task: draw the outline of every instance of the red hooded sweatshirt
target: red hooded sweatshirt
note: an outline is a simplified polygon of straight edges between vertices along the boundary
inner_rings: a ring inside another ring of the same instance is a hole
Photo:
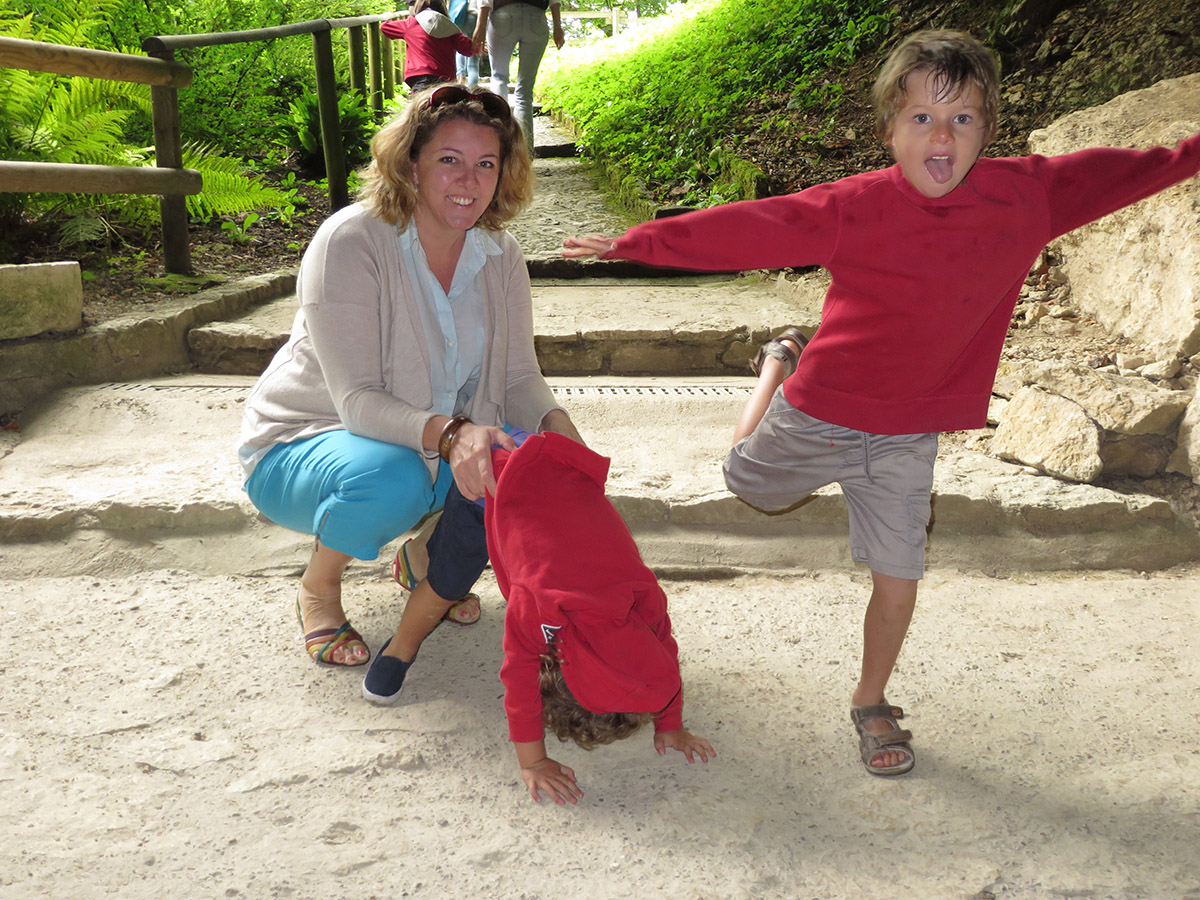
[[[543,739],[542,703],[538,681],[540,658],[553,638],[567,685],[580,704],[594,712],[654,712],[656,732],[682,728],[682,695],[676,643],[672,637],[666,597],[653,573],[643,562],[629,529],[603,492],[610,461],[559,433],[533,434],[513,453],[498,449],[492,454],[498,481],[495,495],[488,498],[485,513],[488,549],[495,576],[507,601],[502,676],[511,741],[529,742]]]
[[[422,75],[433,75],[449,83],[456,79],[455,52],[470,56],[475,55],[472,40],[458,29],[449,18],[432,10],[425,10],[417,16],[382,22],[380,28],[383,35],[390,38],[403,40],[406,45],[404,79]]]

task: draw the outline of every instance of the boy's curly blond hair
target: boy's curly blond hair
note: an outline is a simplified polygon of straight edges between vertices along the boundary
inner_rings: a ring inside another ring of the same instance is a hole
[[[992,140],[998,128],[999,78],[998,67],[994,56],[979,40],[964,32],[945,30],[929,30],[910,35],[891,53],[874,83],[872,97],[875,113],[875,136],[884,143],[890,139],[897,115],[907,97],[906,79],[915,71],[926,71],[933,76],[939,96],[954,97],[966,87],[973,86],[980,91],[985,129],[984,147]]]
[[[586,709],[576,700],[565,681],[553,642],[547,652],[541,655],[541,666],[539,674],[539,684],[543,702],[543,723],[562,742],[572,740],[583,749],[587,750],[625,738],[635,733],[654,718],[653,713],[596,713]]]

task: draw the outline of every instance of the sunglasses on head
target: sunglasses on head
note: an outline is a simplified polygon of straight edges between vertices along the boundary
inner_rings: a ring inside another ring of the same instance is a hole
[[[444,106],[473,101],[478,102],[489,116],[506,123],[511,120],[511,111],[507,101],[498,95],[486,90],[474,92],[458,85],[445,85],[433,90],[428,104],[431,110]]]

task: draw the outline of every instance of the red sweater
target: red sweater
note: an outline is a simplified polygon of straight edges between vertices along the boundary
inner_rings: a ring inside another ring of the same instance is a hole
[[[643,563],[629,529],[603,493],[610,460],[557,433],[531,435],[515,452],[493,451],[499,484],[485,506],[488,550],[497,581],[507,601],[501,673],[511,741],[538,741],[545,737],[538,677],[541,655],[553,637],[568,687],[583,706],[595,712],[654,712],[656,732],[682,728],[682,700],[676,643],[672,636],[667,600],[652,571]]]
[[[795,407],[826,422],[878,434],[938,432],[983,427],[999,357],[1020,288],[1038,254],[1052,239],[1200,172],[1200,134],[1173,150],[1092,149],[1057,157],[979,159],[964,183],[942,199],[924,198],[903,177],[898,166],[850,177],[786,196],[736,203],[646,223],[629,230],[608,255],[657,265],[717,271],[820,265],[832,274],[819,328],[783,389]]]
[[[474,55],[472,39],[463,33],[436,39],[427,33],[416,17],[411,16],[403,19],[381,22],[381,33],[390,38],[403,40],[406,44],[406,51],[404,75],[405,79],[421,75],[434,75],[445,81],[454,81],[456,77],[455,52],[468,56]]]

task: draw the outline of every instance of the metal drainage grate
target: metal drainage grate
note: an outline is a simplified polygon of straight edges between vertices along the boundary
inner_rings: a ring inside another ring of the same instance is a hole
[[[750,387],[689,385],[667,386],[647,386],[631,385],[574,387],[570,386],[552,385],[552,391],[558,397],[634,396],[691,397],[717,397],[744,396],[750,392]],[[161,392],[235,396],[242,397],[247,396],[253,387],[249,385],[156,384],[115,383],[95,386],[94,390],[119,393],[146,393]]]
[[[684,396],[688,397],[741,396],[749,393],[751,389],[747,387],[729,386],[704,386],[692,385],[670,386],[600,386],[574,387],[555,385],[551,388],[555,395],[566,397],[577,396]]]
[[[212,394],[242,396],[248,395],[253,387],[249,385],[153,384],[119,383],[92,386],[93,390],[118,393],[148,393],[158,392]]]

